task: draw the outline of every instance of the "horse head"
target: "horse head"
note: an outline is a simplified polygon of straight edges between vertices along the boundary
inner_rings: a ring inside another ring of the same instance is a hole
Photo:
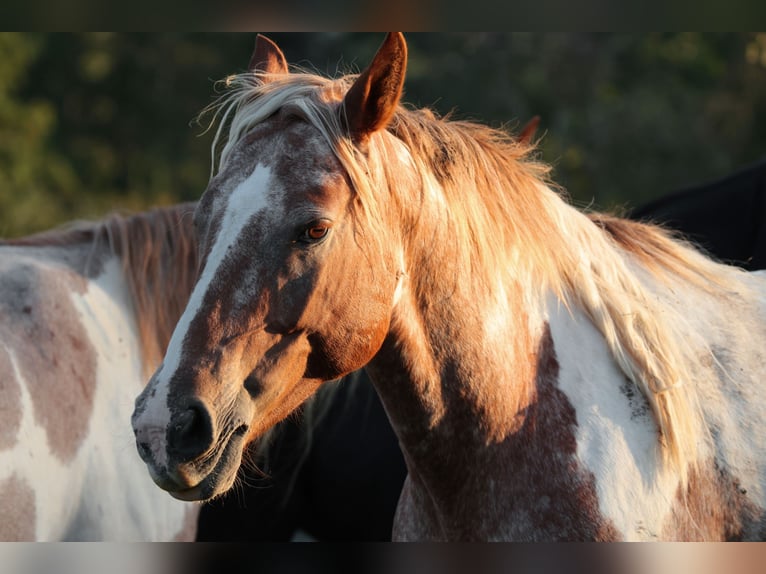
[[[323,383],[362,367],[375,355],[387,334],[400,271],[395,242],[380,235],[386,214],[362,202],[348,165],[363,172],[378,138],[391,136],[385,132],[401,97],[406,64],[406,45],[401,34],[389,34],[368,68],[360,76],[333,80],[289,72],[284,55],[274,43],[259,35],[238,105],[216,175],[211,180],[195,211],[194,222],[200,240],[201,272],[186,309],[173,334],[164,360],[136,402],[133,423],[138,449],[156,483],[180,499],[206,499],[232,486],[246,445],[293,411]]]

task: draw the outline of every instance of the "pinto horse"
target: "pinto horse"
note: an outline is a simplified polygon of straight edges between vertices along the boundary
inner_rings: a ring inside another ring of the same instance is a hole
[[[0,516],[0,540],[54,541],[69,540],[194,540],[198,505],[179,502],[161,493],[147,477],[143,464],[133,448],[129,419],[135,395],[160,361],[171,332],[184,307],[196,276],[197,251],[191,224],[192,205],[183,205],[128,217],[114,216],[101,221],[0,242]]]
[[[766,479],[764,326],[765,278],[715,262],[656,227],[601,214],[583,214],[567,203],[547,179],[547,167],[531,158],[531,148],[502,132],[475,123],[443,120],[426,110],[411,110],[400,104],[408,55],[403,35],[390,33],[362,74],[333,79],[289,71],[283,54],[271,41],[259,36],[249,72],[229,78],[218,135],[225,136],[216,171],[194,214],[202,255],[200,276],[170,341],[164,360],[137,399],[132,421],[138,449],[155,483],[178,499],[199,500],[214,497],[232,487],[246,445],[285,417],[327,382],[366,365],[401,445],[408,470],[392,530],[395,540],[692,540],[755,539],[765,536]]]
[[[297,535],[307,535],[323,541],[390,541],[395,510],[407,472],[399,445],[382,405],[364,369],[349,374],[331,388],[324,386],[300,416],[283,421],[271,435],[267,445],[259,445],[258,467],[241,469],[237,488],[204,505],[200,511],[197,535],[200,541],[292,540]],[[520,142],[531,142],[541,119],[536,115],[520,129],[516,137]]]
[[[201,507],[197,539],[209,541],[289,540],[298,529],[319,540],[389,541],[399,493],[406,475],[406,468],[396,439],[381,404],[364,371],[356,371],[336,387],[329,405],[311,420],[312,441],[306,445],[306,426],[295,420],[284,422],[271,443],[268,487],[251,470],[240,470],[243,487]],[[631,219],[658,221],[698,243],[718,259],[733,262],[749,270],[763,269],[766,263],[766,243],[764,239],[764,200],[766,196],[766,161],[761,161],[724,177],[671,193],[657,200],[633,209],[630,214]],[[533,119],[521,132],[521,139],[530,139],[538,119]]]

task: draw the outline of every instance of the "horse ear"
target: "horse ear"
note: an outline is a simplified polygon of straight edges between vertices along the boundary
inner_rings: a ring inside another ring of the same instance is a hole
[[[536,115],[527,122],[518,135],[517,140],[521,143],[525,144],[529,144],[534,136],[538,128],[540,121],[540,116]]]
[[[265,36],[258,34],[256,38],[256,42],[254,50],[249,63],[248,69],[252,72],[266,74],[284,74],[288,73],[288,67],[286,59],[280,48],[271,40]]]
[[[364,142],[372,133],[387,126],[395,111],[402,94],[407,60],[407,47],[402,33],[389,33],[378,50],[372,62],[360,75],[345,95],[341,109],[345,116],[346,127],[352,139],[358,143]]]

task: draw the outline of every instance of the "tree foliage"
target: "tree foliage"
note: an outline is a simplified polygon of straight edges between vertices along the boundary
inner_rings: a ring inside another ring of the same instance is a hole
[[[675,189],[721,176],[763,156],[766,145],[766,59],[766,35],[747,33],[706,34],[696,33],[643,34],[419,33],[407,35],[411,51],[405,99],[417,105],[427,105],[438,111],[516,129],[534,114],[542,116],[540,155],[555,166],[554,177],[579,204],[594,203],[603,208],[625,204],[636,205]],[[214,82],[247,66],[255,34],[74,34],[0,33],[0,236],[11,236],[43,229],[74,218],[97,217],[113,209],[138,209],[200,197],[209,175],[211,134],[193,120],[215,95]],[[274,34],[269,35],[282,46],[290,62],[330,75],[363,68],[383,38],[378,34]]]

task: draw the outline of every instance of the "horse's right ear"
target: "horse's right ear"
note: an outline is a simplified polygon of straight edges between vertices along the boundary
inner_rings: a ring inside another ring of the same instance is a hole
[[[265,36],[258,34],[256,38],[256,42],[254,50],[249,63],[248,69],[252,72],[262,74],[284,74],[288,73],[288,67],[286,59],[280,48],[271,40]]]
[[[349,135],[357,143],[364,143],[371,134],[386,127],[393,116],[398,105],[402,94],[407,61],[407,47],[402,33],[389,33],[370,64],[359,76],[346,94],[341,108]]]

